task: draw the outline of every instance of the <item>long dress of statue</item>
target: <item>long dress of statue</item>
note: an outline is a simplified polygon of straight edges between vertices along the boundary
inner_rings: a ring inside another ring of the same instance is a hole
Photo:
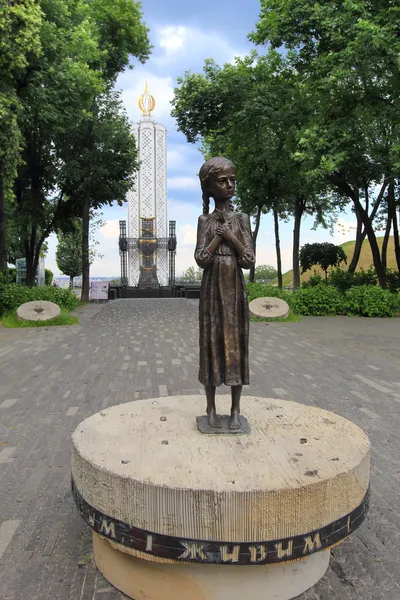
[[[242,385],[249,384],[248,344],[249,340],[249,317],[248,304],[242,269],[251,267],[255,260],[249,219],[248,215],[234,211],[231,199],[235,190],[235,168],[231,161],[224,158],[214,158],[207,161],[202,167],[199,174],[203,195],[203,215],[199,217],[195,260],[204,271],[202,280],[199,312],[200,358],[199,381],[205,386],[207,401],[207,411],[209,426],[216,428],[221,427],[220,419],[216,413],[215,398],[215,389],[222,384],[231,385],[232,404],[229,425],[230,429],[239,429],[241,425],[239,420]],[[214,198],[215,210],[209,214],[210,197]]]

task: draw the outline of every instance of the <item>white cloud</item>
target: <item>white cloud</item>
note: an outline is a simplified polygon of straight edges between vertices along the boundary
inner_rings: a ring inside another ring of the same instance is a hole
[[[99,243],[96,249],[102,258],[96,257],[90,268],[90,277],[100,276],[107,277],[120,277],[120,260],[118,243],[119,233],[119,219],[110,219],[105,222],[104,226],[99,229],[95,234],[95,238]],[[121,219],[126,220],[127,214],[121,214]]]
[[[196,145],[187,143],[188,144],[179,144],[169,143],[168,146],[167,158],[168,172],[177,172],[181,175],[186,175],[197,176],[201,166],[204,161],[203,156]]]
[[[101,237],[105,238],[106,239],[118,239],[119,237],[119,220],[107,220],[101,228],[100,233]]]
[[[183,177],[174,176],[176,177],[169,177],[167,185],[169,189],[181,190],[185,190],[200,189],[199,181],[197,177],[181,176]]]
[[[189,246],[193,246],[196,244],[197,234],[196,228],[192,225],[191,224],[187,224],[182,226],[179,228],[179,237],[181,237],[182,243],[184,246],[191,245]]]
[[[200,195],[196,195],[192,201],[192,199],[188,201],[177,198],[168,198],[168,219],[176,220],[178,228],[183,224],[190,224],[196,228],[197,228],[197,224],[198,218],[202,212],[202,201]]]
[[[184,154],[177,150],[168,150],[167,155],[167,162],[168,168],[181,170],[181,167],[184,162]]]
[[[194,257],[194,246],[192,247],[187,247],[185,253],[177,253],[176,258],[176,267],[175,269],[177,277],[181,276],[188,268],[192,266],[197,268]]]
[[[57,266],[55,256],[57,244],[57,238],[56,234],[51,234],[47,240],[48,244],[48,250],[47,254],[45,258],[45,267],[49,269],[53,272],[54,276],[57,277],[61,275],[61,274]]]
[[[184,65],[184,69],[189,69],[191,64],[196,66],[207,58],[214,57],[217,63],[233,62],[235,56],[241,56],[245,55],[244,49],[236,49],[231,45],[230,41],[219,32],[207,31],[196,28],[179,25],[167,25],[159,28],[157,32],[158,40],[157,46],[163,48],[164,54],[160,56],[153,56],[152,60],[158,65],[163,67],[175,63],[180,66]]]
[[[168,26],[161,29],[159,33],[159,45],[165,49],[165,54],[169,55],[173,54],[182,49],[186,41],[189,34],[189,28],[182,26]]]

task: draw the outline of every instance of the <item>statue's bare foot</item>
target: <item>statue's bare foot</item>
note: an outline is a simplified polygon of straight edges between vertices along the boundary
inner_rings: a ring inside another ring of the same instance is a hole
[[[237,411],[232,411],[229,421],[229,429],[234,430],[240,429],[241,427],[241,425],[239,417],[239,412]]]
[[[221,422],[218,416],[215,411],[216,410],[213,410],[208,413],[208,423],[210,427],[215,428],[221,428],[222,426]]]

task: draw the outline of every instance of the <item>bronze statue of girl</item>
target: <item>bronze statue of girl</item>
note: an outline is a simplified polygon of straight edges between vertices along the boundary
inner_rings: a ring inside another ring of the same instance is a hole
[[[246,214],[235,212],[231,199],[234,195],[236,182],[234,165],[229,159],[219,157],[208,160],[201,168],[199,174],[203,196],[203,213],[199,218],[195,261],[204,270],[201,287],[199,316],[200,334],[200,359],[199,380],[206,388],[208,424],[213,428],[221,428],[221,422],[216,412],[215,399],[216,386],[224,384],[231,386],[232,407],[228,427],[233,430],[240,429],[240,399],[243,385],[249,385],[248,343],[249,339],[249,310],[242,268],[248,269],[255,261],[249,218]],[[214,198],[215,208],[213,212],[209,213],[210,198]]]

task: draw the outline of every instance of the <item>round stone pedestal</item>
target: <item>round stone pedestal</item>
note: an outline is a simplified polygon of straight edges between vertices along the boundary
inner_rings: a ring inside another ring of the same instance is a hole
[[[55,302],[35,300],[20,305],[17,310],[17,317],[19,320],[40,321],[52,320],[59,316],[61,311],[60,307]]]
[[[72,477],[73,493],[80,514],[94,531],[94,554],[97,566],[113,585],[135,600],[229,600],[239,600],[247,592],[253,600],[288,600],[300,594],[322,577],[329,562],[329,548],[339,543],[362,523],[368,509],[369,463],[369,442],[363,431],[347,420],[318,408],[281,400],[247,397],[242,398],[242,411],[251,424],[251,434],[238,435],[202,434],[197,431],[196,416],[204,412],[204,396],[178,396],[132,402],[107,409],[82,422],[73,434]],[[218,413],[229,413],[230,397],[217,397]]]
[[[257,298],[251,301],[249,305],[250,316],[254,318],[274,319],[279,318],[286,319],[289,314],[289,305],[282,299],[275,297],[260,297],[262,298]]]
[[[274,565],[254,566],[243,566],[236,568],[215,564],[167,564],[151,562],[122,552],[106,539],[97,533],[93,533],[93,547],[94,557],[97,567],[110,583],[129,597],[139,600],[242,600],[247,597],[258,600],[287,600],[297,596],[315,584],[325,573],[329,564],[330,550],[318,552],[303,559]]]

